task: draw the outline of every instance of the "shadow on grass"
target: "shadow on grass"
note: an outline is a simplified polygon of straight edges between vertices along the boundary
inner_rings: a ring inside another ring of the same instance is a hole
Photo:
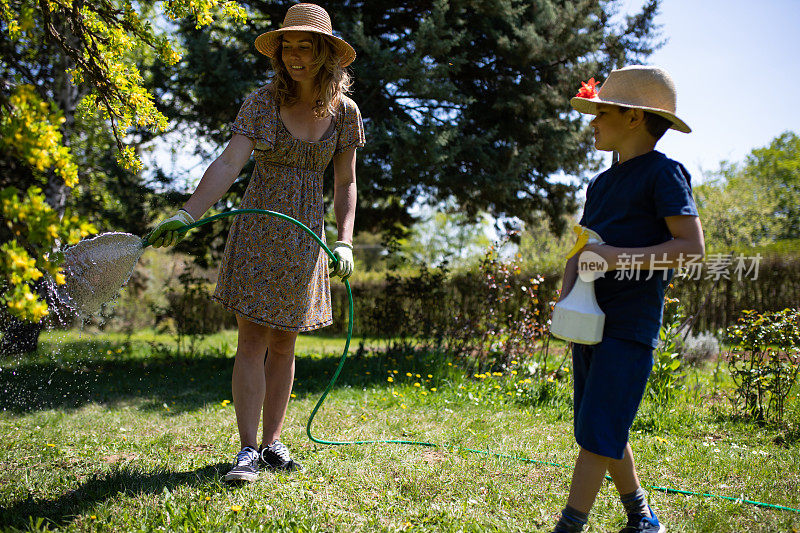
[[[119,354],[104,344],[79,341],[65,345],[58,357],[39,356],[35,359],[18,361],[14,364],[0,367],[0,409],[17,414],[53,409],[76,409],[91,403],[110,405],[131,401],[141,402],[143,410],[161,410],[168,416],[195,409],[231,398],[230,383],[234,359],[216,349],[199,356],[184,356],[164,352],[128,351]],[[419,354],[394,358],[373,354],[356,353],[352,351],[336,383],[336,388],[373,386],[386,383],[387,368],[403,372],[430,373],[444,363]],[[309,355],[298,354],[294,392],[300,397],[322,393],[337,368],[341,354]]]
[[[30,517],[43,518],[53,526],[66,526],[78,515],[82,514],[96,504],[121,494],[133,496],[144,494],[162,494],[165,489],[171,491],[180,486],[198,486],[218,482],[230,465],[226,463],[216,463],[192,471],[172,472],[164,470],[151,472],[140,472],[129,466],[122,466],[104,474],[97,474],[77,488],[54,498],[47,499],[29,498],[10,505],[0,507],[0,524],[6,527],[25,529],[30,525]]]

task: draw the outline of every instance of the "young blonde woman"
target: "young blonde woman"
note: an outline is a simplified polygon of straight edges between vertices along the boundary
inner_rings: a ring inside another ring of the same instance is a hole
[[[282,28],[259,35],[255,42],[256,49],[271,59],[274,75],[269,83],[248,96],[231,128],[233,134],[223,153],[209,166],[194,193],[177,214],[160,223],[147,239],[155,246],[174,245],[183,235],[175,231],[199,218],[226,193],[252,154],[256,165],[240,207],[275,210],[300,220],[324,240],[323,172],[332,160],[334,172],[334,209],[339,237],[331,250],[339,258],[334,274],[346,279],[353,271],[352,239],[356,201],[356,149],[364,145],[363,126],[358,106],[346,95],[351,81],[345,69],[355,58],[355,51],[347,42],[333,35],[329,14],[318,5],[303,3],[289,7]],[[260,464],[270,469],[303,469],[279,439],[294,378],[295,362],[294,352],[297,333],[321,328],[332,323],[327,257],[312,238],[291,223],[263,215],[237,215],[228,236],[214,298],[237,316],[238,342],[233,371],[232,390],[238,428],[242,447],[224,481],[252,481],[257,478]],[[260,418],[263,422],[260,447],[257,441]]]

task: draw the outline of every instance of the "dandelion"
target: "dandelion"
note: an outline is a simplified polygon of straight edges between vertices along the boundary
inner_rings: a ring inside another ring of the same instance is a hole
[[[427,378],[431,379],[433,378],[432,374],[427,374]]]
[[[497,376],[502,376],[502,373],[500,372],[493,372],[492,375]]]
[[[416,379],[417,378],[421,378],[421,375],[419,374],[415,374]]]
[[[412,373],[408,372],[406,374],[407,377],[412,377]]]
[[[290,396],[292,397],[290,398],[296,398],[296,394],[294,393],[293,392]]]
[[[206,501],[210,501],[211,499],[211,497],[210,496],[206,496],[205,499]]]
[[[371,375],[371,372],[370,371],[366,371],[365,374],[367,375]]]
[[[403,409],[407,409],[407,406],[405,404],[401,404],[400,408],[401,407]]]
[[[429,389],[432,391],[430,392],[436,392],[437,390],[438,389],[434,387],[434,388]]]
[[[511,373],[512,375],[516,375],[519,373],[515,370],[512,370]]]
[[[659,436],[655,436],[655,439],[660,442],[665,443],[667,443],[667,440],[664,438]]]
[[[393,377],[389,376],[387,379],[387,381],[391,383],[391,382],[395,382],[394,381]]]
[[[97,518],[97,516],[95,515],[91,515],[90,518],[92,520],[96,520]]]
[[[393,375],[394,374],[398,374],[398,370],[392,370]]]
[[[55,444],[49,443],[47,443],[47,446],[50,447],[55,447]]]
[[[239,505],[233,505],[229,508],[234,512],[238,512],[241,511],[242,507]]]
[[[415,382],[414,385],[416,387],[421,387],[421,384],[419,382]]]

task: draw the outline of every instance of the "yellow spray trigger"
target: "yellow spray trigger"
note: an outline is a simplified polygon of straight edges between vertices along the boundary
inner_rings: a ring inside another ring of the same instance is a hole
[[[565,259],[569,259],[579,251],[587,244],[589,239],[589,235],[586,228],[580,225],[575,225],[573,228],[574,233],[577,235],[577,241],[567,255]]]

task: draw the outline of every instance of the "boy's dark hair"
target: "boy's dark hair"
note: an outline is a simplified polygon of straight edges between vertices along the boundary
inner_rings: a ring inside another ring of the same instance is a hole
[[[644,121],[645,127],[648,133],[655,138],[656,142],[660,139],[672,125],[671,121],[659,115],[648,111],[644,111]],[[632,108],[623,106],[616,106],[621,114]]]

